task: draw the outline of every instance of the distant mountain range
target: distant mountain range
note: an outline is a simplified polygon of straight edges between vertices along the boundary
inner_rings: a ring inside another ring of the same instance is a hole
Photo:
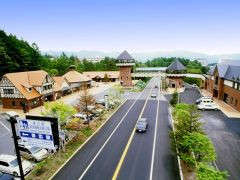
[[[157,57],[180,57],[192,59],[200,59],[207,60],[208,63],[214,63],[219,62],[219,60],[225,59],[240,60],[240,53],[238,54],[230,54],[214,55],[210,55],[202,53],[193,52],[187,51],[158,51],[154,52],[146,52],[140,53],[142,52],[137,53],[133,53],[129,52],[135,59],[139,61],[143,61],[150,60]],[[106,56],[115,58],[122,52],[112,52],[94,51],[64,51],[65,54],[69,56],[73,55],[76,56],[80,58],[87,58],[104,57]],[[59,51],[43,51],[42,54],[48,54],[54,56],[58,56],[63,52]]]

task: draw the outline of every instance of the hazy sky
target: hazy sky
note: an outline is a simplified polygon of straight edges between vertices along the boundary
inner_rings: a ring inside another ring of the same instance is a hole
[[[240,0],[158,0],[154,1],[150,0],[1,0],[0,9],[0,29],[4,29],[6,32],[15,34],[30,42],[36,42],[41,50],[66,50],[70,51],[87,50],[116,51],[120,51],[124,49],[135,52],[150,51],[168,51],[181,50],[201,52],[213,54],[234,53],[240,53]]]

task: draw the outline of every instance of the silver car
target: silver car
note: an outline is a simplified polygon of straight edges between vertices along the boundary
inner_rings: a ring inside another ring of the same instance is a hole
[[[20,154],[27,159],[31,159],[37,162],[41,161],[47,157],[49,155],[47,150],[42,148],[31,146],[27,146],[22,143],[20,143],[19,146]]]

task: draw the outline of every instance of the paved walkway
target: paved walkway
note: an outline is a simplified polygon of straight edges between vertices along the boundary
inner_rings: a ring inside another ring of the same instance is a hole
[[[220,110],[229,118],[240,118],[240,112],[236,110],[232,107],[223,101],[219,100],[215,98],[213,98],[215,103],[218,105]],[[212,96],[211,93],[210,93],[207,91],[203,89],[204,90],[201,90],[202,95],[205,96]]]
[[[89,93],[93,95],[95,95],[103,92],[117,84],[119,84],[119,82],[111,82],[107,83],[98,83],[98,87],[93,87],[89,89]],[[77,101],[77,100],[80,96],[83,91],[79,91],[74,93],[63,97],[57,100],[58,101],[62,101],[67,104],[72,104],[73,101]],[[35,108],[29,111],[27,114],[32,115],[40,115],[43,110],[44,110],[43,106],[41,106],[36,108]],[[0,113],[10,111],[14,111],[18,113],[22,117],[26,115],[22,110],[16,109],[10,109],[2,108],[0,105]]]

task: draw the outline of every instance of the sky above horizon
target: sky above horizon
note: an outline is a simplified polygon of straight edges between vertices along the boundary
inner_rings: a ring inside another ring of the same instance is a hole
[[[41,51],[45,51],[49,50],[66,51],[94,50],[111,52],[112,51],[121,51],[125,49],[131,52],[175,51],[180,50],[212,54],[217,54],[240,53],[240,0],[145,0],[48,0],[2,0],[0,8],[0,28],[19,37],[30,42],[36,42]]]

